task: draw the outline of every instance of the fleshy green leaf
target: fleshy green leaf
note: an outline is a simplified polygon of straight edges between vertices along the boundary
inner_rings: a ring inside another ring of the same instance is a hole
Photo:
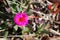
[[[44,24],[40,27],[39,27],[36,33],[42,33],[43,32],[45,27],[46,27],[47,24]]]
[[[14,2],[17,0],[12,0]]]
[[[8,35],[8,31],[5,31],[4,34],[5,39]]]
[[[14,27],[15,31],[17,31],[18,27],[16,24]]]
[[[1,30],[3,28],[1,27],[0,27]]]
[[[29,32],[29,28],[27,27],[25,27],[22,31],[23,35],[24,33],[28,33]]]

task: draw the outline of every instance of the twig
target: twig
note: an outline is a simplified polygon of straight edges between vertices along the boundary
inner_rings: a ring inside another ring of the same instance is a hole
[[[59,35],[60,37],[60,33],[57,32],[51,29],[49,29],[50,32],[56,35]]]
[[[10,4],[9,0],[5,0],[6,3],[9,7],[10,5]]]
[[[14,40],[14,36],[10,39],[13,40]]]
[[[39,16],[43,15],[41,14],[46,15],[42,12],[33,10],[34,9],[30,9],[31,12],[34,12],[39,14]],[[22,7],[22,8],[27,9],[27,7],[23,6]]]

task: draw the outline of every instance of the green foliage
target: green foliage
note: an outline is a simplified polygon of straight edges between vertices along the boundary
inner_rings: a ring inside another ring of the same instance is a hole
[[[8,30],[4,31],[4,37],[5,39],[8,35]]]
[[[24,29],[23,27],[22,34],[27,33],[31,32],[30,31],[28,27],[25,27]]]
[[[39,33],[39,34],[44,32],[44,28],[45,28],[47,24],[44,24],[40,27],[39,25],[37,32],[35,33]]]

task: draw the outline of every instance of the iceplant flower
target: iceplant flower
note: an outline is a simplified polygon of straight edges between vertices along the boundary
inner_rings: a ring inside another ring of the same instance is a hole
[[[25,26],[28,24],[28,14],[27,16],[26,12],[18,12],[14,17],[14,21],[16,25],[24,27]]]

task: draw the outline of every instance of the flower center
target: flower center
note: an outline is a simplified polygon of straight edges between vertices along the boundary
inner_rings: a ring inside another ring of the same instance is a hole
[[[20,17],[22,18],[19,18],[19,22],[24,22],[25,18],[24,17]]]

